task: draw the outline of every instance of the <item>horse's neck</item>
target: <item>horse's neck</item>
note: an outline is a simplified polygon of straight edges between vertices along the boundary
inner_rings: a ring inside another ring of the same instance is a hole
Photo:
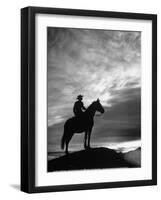
[[[92,105],[88,107],[86,111],[86,112],[90,117],[94,117],[96,110],[92,108]]]

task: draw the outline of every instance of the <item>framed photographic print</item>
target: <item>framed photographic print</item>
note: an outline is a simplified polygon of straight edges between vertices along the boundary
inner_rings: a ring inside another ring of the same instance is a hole
[[[138,186],[157,185],[157,16],[153,14],[144,14],[98,11],[53,8],[31,7],[21,9],[21,190],[29,193],[59,191],[91,189]]]

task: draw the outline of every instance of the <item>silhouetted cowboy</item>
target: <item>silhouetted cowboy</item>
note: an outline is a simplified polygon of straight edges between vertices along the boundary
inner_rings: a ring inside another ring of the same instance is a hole
[[[85,112],[86,108],[85,109],[84,105],[82,101],[83,97],[82,95],[78,95],[77,97],[78,101],[75,102],[73,109],[73,111],[76,117],[81,117],[84,109]]]

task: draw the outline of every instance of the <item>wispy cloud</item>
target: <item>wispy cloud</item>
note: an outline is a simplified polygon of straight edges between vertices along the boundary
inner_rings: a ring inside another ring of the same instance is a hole
[[[48,28],[48,107],[48,126],[62,122],[69,117],[73,115],[72,110],[73,104],[78,94],[84,94],[84,102],[87,107],[95,99],[99,98],[105,107],[111,107],[122,102],[126,102],[128,98],[128,91],[131,95],[131,91],[135,92],[135,88],[140,88],[141,74],[141,48],[140,44],[141,36],[141,32],[108,31],[102,30],[87,30],[81,29],[59,28]],[[134,100],[139,95],[139,93],[135,93],[133,96]]]

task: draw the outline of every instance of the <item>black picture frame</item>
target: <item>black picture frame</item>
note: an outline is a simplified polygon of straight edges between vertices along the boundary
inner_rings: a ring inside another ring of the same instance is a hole
[[[28,193],[47,192],[65,191],[72,190],[80,190],[91,189],[108,188],[125,187],[138,186],[157,185],[157,15],[152,14],[129,13],[104,11],[88,10],[62,9],[58,8],[32,7],[27,7],[21,9],[21,190]],[[35,186],[35,171],[36,173],[35,164],[35,109],[35,95],[36,91],[35,86],[35,24],[35,18],[36,14],[54,14],[75,16],[113,18],[127,19],[150,20],[152,21],[152,179],[148,180],[129,181],[119,182],[96,183],[86,184],[67,185],[51,186],[43,186],[39,187]]]

